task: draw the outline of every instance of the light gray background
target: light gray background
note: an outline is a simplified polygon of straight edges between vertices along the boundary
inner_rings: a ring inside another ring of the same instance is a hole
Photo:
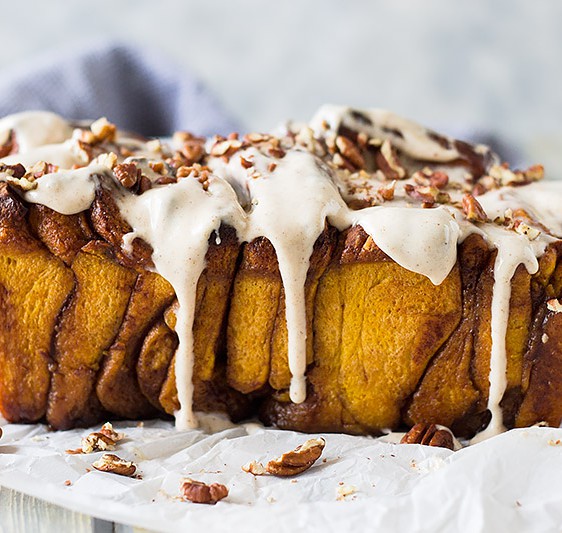
[[[18,63],[49,48],[79,47],[90,40],[113,39],[149,45],[188,66],[203,78],[229,109],[253,129],[269,129],[287,116],[306,120],[322,102],[347,103],[358,106],[386,107],[435,127],[494,131],[522,148],[531,158],[545,162],[552,173],[562,174],[562,78],[562,2],[558,0],[344,0],[187,0],[95,0],[91,2],[22,0],[2,3],[2,44],[0,48],[0,68]]]

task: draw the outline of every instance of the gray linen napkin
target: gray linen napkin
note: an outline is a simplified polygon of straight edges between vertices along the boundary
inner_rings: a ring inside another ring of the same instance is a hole
[[[149,136],[168,135],[176,130],[185,129],[201,135],[223,134],[239,130],[237,122],[224,111],[205,86],[189,72],[152,51],[120,43],[101,43],[74,51],[55,50],[3,71],[0,77],[0,116],[24,110],[50,110],[70,119],[92,119],[105,116],[120,127]]]

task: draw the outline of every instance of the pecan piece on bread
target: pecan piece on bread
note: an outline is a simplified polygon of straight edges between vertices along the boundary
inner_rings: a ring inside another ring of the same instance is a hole
[[[417,423],[403,436],[400,442],[402,444],[419,444],[450,449],[453,451],[454,447],[453,434],[447,429],[438,428],[435,424]]]
[[[486,213],[481,205],[472,194],[466,193],[462,199],[462,208],[465,215],[468,220],[472,222],[486,222],[488,218]]]
[[[229,492],[227,486],[217,483],[208,484],[188,478],[181,481],[180,492],[183,499],[188,500],[194,503],[209,504],[214,505],[219,501],[227,497]]]

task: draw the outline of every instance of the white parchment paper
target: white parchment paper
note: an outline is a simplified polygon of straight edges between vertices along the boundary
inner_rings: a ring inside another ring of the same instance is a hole
[[[532,428],[512,431],[457,452],[417,445],[399,445],[380,439],[333,434],[323,435],[327,442],[322,459],[307,472],[294,478],[256,477],[241,470],[241,466],[252,460],[264,462],[302,443],[311,436],[250,425],[209,429],[178,432],[166,421],[150,421],[139,427],[136,423],[115,423],[114,427],[127,435],[113,453],[137,463],[143,479],[132,479],[91,470],[91,464],[102,454],[68,455],[65,450],[79,447],[81,438],[93,430],[50,432],[42,425],[2,425],[5,434],[0,441],[0,485],[96,517],[159,531],[206,531],[274,532],[447,531],[493,532],[508,531],[560,531],[562,527],[562,429]],[[230,490],[229,497],[213,507],[177,500],[180,480],[184,477],[225,484]],[[338,501],[342,490],[353,493]]]

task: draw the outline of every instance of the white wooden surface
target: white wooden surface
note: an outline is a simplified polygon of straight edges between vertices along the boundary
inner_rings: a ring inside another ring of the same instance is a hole
[[[28,496],[0,487],[0,533],[125,533],[139,533],[147,531],[92,518],[86,515],[70,511]]]

